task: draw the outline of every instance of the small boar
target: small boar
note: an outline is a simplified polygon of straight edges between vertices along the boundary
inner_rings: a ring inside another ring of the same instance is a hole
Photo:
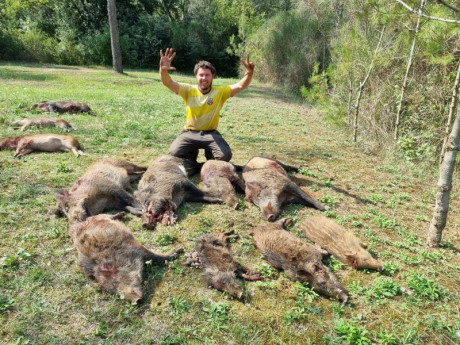
[[[68,151],[72,151],[77,157],[84,154],[81,150],[80,144],[76,138],[72,136],[67,136],[48,133],[50,134],[39,134],[27,135],[11,138],[7,138],[0,141],[0,149],[9,149],[16,150],[14,157],[21,157],[35,151],[51,152]]]
[[[84,222],[72,223],[69,230],[78,254],[78,264],[86,276],[95,280],[102,289],[110,293],[117,293],[123,298],[137,305],[143,298],[142,283],[144,263],[150,260],[156,263],[162,263],[166,261],[175,259],[183,250],[179,248],[165,255],[157,254],[147,249],[136,241],[131,231],[121,222],[117,220],[122,214],[110,215],[103,214],[87,218]]]
[[[250,269],[243,266],[233,259],[228,241],[232,232],[223,234],[207,234],[202,236],[196,241],[195,252],[186,255],[188,258],[184,265],[194,266],[203,269],[202,277],[203,281],[209,286],[228,293],[239,300],[243,297],[243,289],[236,277],[251,281],[262,280],[259,272]]]
[[[140,178],[146,168],[131,163],[123,160],[113,159],[106,159],[92,164],[81,178],[80,177],[69,191],[61,191],[55,194],[57,201],[57,207],[56,214],[65,216],[72,222],[85,220],[88,216],[96,215],[110,209],[118,209],[123,210],[129,205],[134,204],[134,199],[130,192],[130,182]]]
[[[303,281],[308,282],[312,289],[321,294],[331,297],[335,297],[344,302],[348,301],[348,295],[346,290],[341,284],[336,276],[323,264],[322,259],[325,253],[307,244],[291,233],[283,229],[289,220],[280,220],[280,221],[260,226],[247,232],[253,236],[255,247],[261,252],[266,260],[275,268],[284,270],[287,277],[294,281]]]
[[[45,127],[56,127],[60,128],[66,132],[70,131],[72,127],[68,122],[59,118],[42,117],[38,118],[28,118],[16,121],[12,123],[15,129],[20,129],[21,132],[27,129],[32,126],[36,126],[40,128]]]
[[[238,199],[235,190],[244,194],[245,186],[236,173],[235,167],[230,162],[215,160],[207,160],[201,168],[200,179],[203,184],[202,190],[208,195],[219,198],[225,201],[227,205],[235,209],[238,207]]]
[[[164,155],[152,162],[143,176],[138,185],[138,189],[135,193],[135,197],[138,203],[135,207],[129,207],[128,210],[134,214],[142,216],[143,227],[150,229],[154,229],[159,221],[164,225],[171,225],[175,223],[177,219],[176,210],[184,201],[209,202],[220,203],[221,199],[207,195],[192,183],[188,178],[189,174],[193,172],[197,163],[181,158],[168,155]]]
[[[364,249],[365,247],[355,235],[326,217],[319,215],[307,219],[302,223],[301,227],[304,231],[309,239],[314,242],[334,256],[342,262],[354,268],[362,268],[373,269],[381,271],[383,267],[379,261],[372,257],[370,253]]]
[[[267,220],[274,221],[281,211],[280,208],[285,203],[298,203],[315,208],[322,211],[328,208],[307,194],[292,181],[288,177],[286,172],[280,164],[273,160],[263,157],[253,157],[246,165],[243,170],[243,178],[245,182],[245,191],[246,195],[245,200],[253,203],[263,210],[263,213]]]
[[[69,112],[70,113],[76,113],[85,112],[91,115],[95,116],[95,115],[87,104],[78,102],[66,101],[43,101],[36,104],[26,109],[28,110],[32,110],[36,109],[40,110],[44,112],[63,113]]]

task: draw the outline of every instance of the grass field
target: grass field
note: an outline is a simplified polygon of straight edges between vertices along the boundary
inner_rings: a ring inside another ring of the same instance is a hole
[[[245,283],[248,299],[243,303],[201,284],[199,270],[182,266],[184,256],[164,267],[147,265],[144,289],[146,300],[141,306],[133,306],[118,297],[100,290],[79,271],[66,219],[55,217],[51,212],[55,205],[54,190],[70,187],[93,161],[109,157],[122,158],[144,166],[165,152],[185,122],[182,100],[160,84],[157,71],[127,71],[127,75],[114,75],[110,69],[8,64],[0,65],[0,138],[19,135],[10,125],[14,120],[44,115],[24,109],[42,100],[72,100],[88,103],[97,115],[62,115],[75,129],[70,133],[79,139],[87,155],[77,158],[71,153],[33,153],[21,159],[12,158],[12,151],[0,151],[0,343],[5,344],[401,344],[460,344],[460,177],[456,172],[448,221],[440,250],[429,250],[424,245],[434,202],[437,168],[402,164],[362,152],[344,131],[327,122],[308,107],[290,100],[268,86],[254,82],[249,89],[228,101],[223,110],[219,129],[233,149],[233,163],[243,165],[255,154],[275,155],[279,161],[303,168],[293,178],[331,208],[325,214],[355,233],[384,264],[383,273],[352,269],[331,258],[327,263],[350,292],[350,301],[344,305],[317,295],[305,285],[289,281],[284,274],[269,267],[254,247],[247,231],[263,222],[259,208],[244,203],[241,195],[241,210],[233,210],[225,205],[186,203],[179,208],[179,222],[173,227],[158,226],[155,231],[143,229],[139,218],[128,215],[125,222],[140,242],[156,251],[163,252],[180,246],[190,252],[199,234],[234,229],[241,237],[231,245],[236,258],[242,263],[263,272],[264,281]],[[299,222],[319,212],[297,205],[288,205],[281,216],[295,220],[290,230],[302,238]],[[57,129],[32,129],[26,133],[61,132]],[[193,82],[193,77],[174,75],[175,80]],[[236,80],[218,79],[214,84],[232,83]]]

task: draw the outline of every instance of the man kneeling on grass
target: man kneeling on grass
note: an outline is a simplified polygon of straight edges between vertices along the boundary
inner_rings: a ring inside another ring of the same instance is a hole
[[[196,161],[199,149],[204,149],[206,159],[230,161],[232,154],[230,147],[217,130],[219,119],[219,112],[227,99],[235,95],[248,87],[251,81],[254,70],[254,63],[249,61],[249,54],[246,55],[246,60],[240,59],[246,70],[244,77],[235,84],[218,87],[211,85],[216,74],[216,70],[212,64],[206,61],[201,61],[196,64],[194,69],[197,85],[175,82],[170,76],[168,72],[176,69],[170,65],[176,54],[172,48],[167,48],[164,54],[160,50],[160,58],[159,71],[162,83],[172,91],[183,98],[186,110],[186,123],[184,129],[171,145],[169,151],[171,155]]]

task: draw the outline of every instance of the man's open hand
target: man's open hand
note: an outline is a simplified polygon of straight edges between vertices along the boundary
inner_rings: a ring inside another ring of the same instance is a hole
[[[172,70],[176,70],[176,68],[171,66],[172,61],[174,58],[176,54],[176,53],[175,51],[174,53],[172,48],[166,48],[165,52],[163,55],[163,50],[160,50],[160,69],[168,71]]]

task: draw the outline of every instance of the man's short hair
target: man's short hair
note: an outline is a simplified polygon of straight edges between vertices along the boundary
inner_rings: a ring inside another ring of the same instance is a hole
[[[199,68],[208,69],[209,69],[214,77],[216,74],[216,70],[215,68],[210,62],[202,60],[197,63],[196,64],[194,68],[194,74],[196,75],[198,71]]]

